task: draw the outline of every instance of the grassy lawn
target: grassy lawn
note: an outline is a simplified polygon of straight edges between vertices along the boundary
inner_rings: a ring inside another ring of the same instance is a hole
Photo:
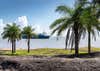
[[[42,48],[40,49],[33,49],[29,52],[31,53],[27,53],[27,50],[17,50],[15,54],[13,55],[38,55],[47,56],[60,55],[73,54],[74,54],[74,50],[71,51],[71,50],[58,49],[52,48]],[[3,55],[12,55],[11,51],[9,50],[10,51],[6,50],[3,50],[5,51],[0,51],[0,54]],[[80,48],[80,51],[78,51],[82,54],[87,53],[87,48]],[[92,48],[92,52],[99,52],[100,50],[100,48]]]

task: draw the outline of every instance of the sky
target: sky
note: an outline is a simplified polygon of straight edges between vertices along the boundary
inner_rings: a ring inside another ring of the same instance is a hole
[[[55,12],[56,7],[60,5],[66,5],[70,7],[73,7],[75,0],[0,0],[0,34],[3,30],[3,27],[7,24],[12,24],[10,23],[14,22],[21,26],[21,28],[26,27],[24,26],[30,25],[34,28],[36,28],[35,32],[40,33],[45,32],[49,34],[50,34],[51,31],[50,31],[49,27],[51,23],[55,20],[60,17],[59,13]]]
[[[14,22],[21,26],[21,29],[26,26],[29,25],[31,25],[34,29],[35,27],[35,32],[38,33],[47,32],[45,33],[50,34],[51,32],[51,30],[49,28],[50,24],[54,23],[52,22],[54,21],[61,16],[60,15],[60,14],[56,12],[55,13],[55,8],[56,10],[57,6],[62,5],[66,5],[70,7],[74,7],[75,0],[0,0],[0,33],[4,32],[3,31],[3,27],[4,28],[6,24],[12,24]],[[100,47],[99,43],[100,39],[100,37],[97,37],[97,41],[92,42],[92,45],[96,46],[95,45]],[[81,39],[84,40],[80,42],[82,43],[87,41],[87,38],[83,39],[85,40]],[[63,34],[64,36],[66,35],[64,34]]]

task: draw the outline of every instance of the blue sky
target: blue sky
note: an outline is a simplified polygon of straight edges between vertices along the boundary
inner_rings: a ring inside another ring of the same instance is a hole
[[[59,14],[55,12],[56,7],[60,5],[67,5],[71,7],[73,7],[74,3],[75,0],[0,0],[0,19],[4,20],[3,21],[3,23],[8,23],[15,22],[16,20],[18,21],[20,16],[21,20],[23,19],[21,18],[26,18],[22,21],[26,20],[28,20],[25,22],[32,25],[34,24],[39,26],[40,27],[45,28],[44,30],[47,28],[49,28],[49,26],[55,19],[59,17]],[[22,23],[24,22],[20,22]]]
[[[0,34],[3,30],[3,28],[7,23],[12,24],[10,23],[15,22],[19,24],[17,25],[26,26],[29,24],[33,25],[31,26],[36,26],[36,32],[40,33],[44,31],[47,32],[49,32],[50,34],[49,26],[52,22],[60,16],[59,13],[56,13],[55,10],[57,6],[62,5],[66,5],[71,7],[75,6],[74,5],[75,0],[0,0]],[[99,44],[100,39],[98,36],[97,38],[97,42],[93,42],[96,44],[94,46]],[[87,39],[83,41],[84,42],[88,41],[87,40]]]

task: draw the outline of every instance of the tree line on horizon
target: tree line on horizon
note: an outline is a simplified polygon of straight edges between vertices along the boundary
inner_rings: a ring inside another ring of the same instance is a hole
[[[63,5],[57,7],[56,12],[58,12],[63,15],[62,16],[61,18],[55,20],[50,26],[51,29],[53,29],[52,33],[51,34],[51,35],[55,33],[56,32],[57,32],[57,36],[61,35],[61,33],[65,31],[66,35],[66,37],[65,42],[66,40],[65,47],[66,50],[69,44],[72,50],[73,46],[75,50],[75,56],[78,56],[79,54],[79,46],[80,40],[81,38],[85,38],[86,34],[88,34],[88,52],[90,55],[91,51],[91,37],[92,35],[95,40],[96,38],[96,33],[99,32],[100,32],[100,21],[97,19],[100,19],[100,0],[77,0],[75,3],[75,4],[74,8],[71,8],[67,6]],[[30,40],[33,35],[36,36],[36,34],[32,32],[36,29],[32,29],[32,27],[30,26],[24,27],[22,31],[20,30],[19,26],[14,23],[11,25],[7,24],[5,28],[4,26],[4,33],[3,31],[2,35],[5,40],[7,38],[12,44],[12,53],[15,53],[16,51],[16,41],[21,39],[21,35],[24,34],[27,36],[27,40],[28,52],[30,52]]]

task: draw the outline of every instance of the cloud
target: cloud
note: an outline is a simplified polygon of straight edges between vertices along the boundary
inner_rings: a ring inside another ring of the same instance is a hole
[[[21,29],[22,28],[26,26],[28,26],[28,21],[27,16],[21,16],[17,18],[15,22],[16,24],[20,25]]]
[[[21,30],[22,28],[29,25],[33,27],[31,28],[35,28],[35,31],[34,32],[39,34],[40,33],[46,32],[44,33],[49,34],[50,34],[51,30],[50,30],[48,25],[42,24],[37,24],[39,23],[33,24],[29,24],[27,16],[20,16],[19,18],[18,16],[14,22],[18,25],[20,25]],[[0,20],[0,33],[4,32],[3,31],[3,27],[4,28],[6,24],[5,25],[3,21],[5,20],[1,19]],[[12,25],[12,22],[7,22],[8,24]]]
[[[20,25],[21,29],[26,26],[28,26],[28,21],[27,16],[21,16],[17,18],[14,22],[18,25]],[[0,35],[3,31],[3,27],[4,28],[6,24],[4,24],[4,20],[2,19],[0,19]],[[7,23],[11,25],[13,23],[9,23],[9,22]]]
[[[32,29],[33,28],[36,30],[33,32],[38,33],[42,33],[43,32],[43,28],[39,25],[35,24],[36,25],[32,25]]]
[[[32,25],[32,29],[33,28],[36,30],[33,32],[40,34],[38,33],[43,33],[44,32],[49,35],[50,34],[50,30],[49,30],[48,26],[46,26],[42,25],[42,26],[39,24],[34,24],[36,25]]]
[[[39,23],[37,21],[36,24],[29,24],[29,22],[27,16],[21,16],[19,17],[15,20],[15,23],[18,25],[20,25],[21,29],[24,27],[29,25],[33,27],[31,28],[35,28],[35,33],[40,33],[47,32],[45,33],[50,34],[50,31],[48,26],[46,25],[37,24]]]
[[[1,29],[3,25],[4,27],[3,19],[0,19],[0,27]]]
[[[5,25],[2,18],[1,20],[0,18],[0,35],[3,31],[3,29]]]

